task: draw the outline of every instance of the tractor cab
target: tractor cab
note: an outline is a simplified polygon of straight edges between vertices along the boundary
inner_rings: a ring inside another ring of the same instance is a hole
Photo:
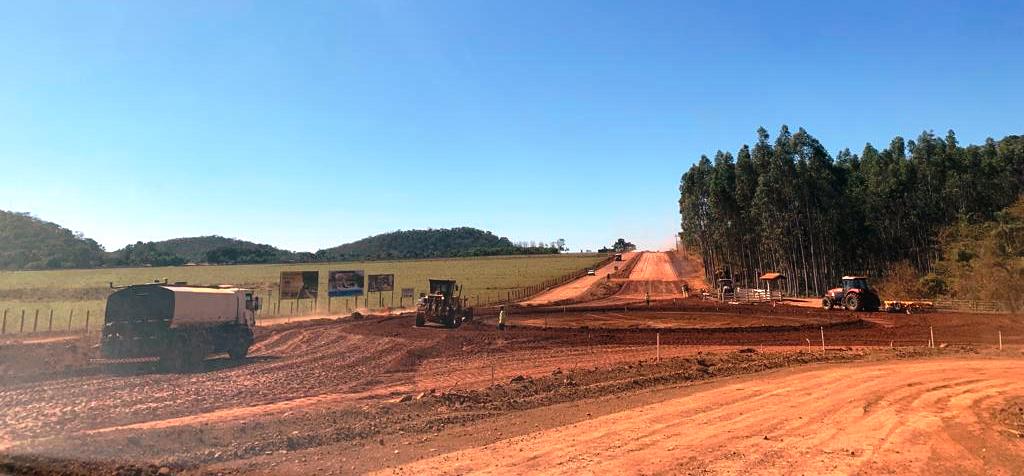
[[[719,278],[717,281],[717,285],[719,297],[720,300],[729,300],[734,298],[735,294],[734,284],[732,278]]]
[[[867,278],[862,276],[845,276],[842,278],[843,292],[848,292],[852,289],[857,289],[866,290],[870,289],[867,282]]]

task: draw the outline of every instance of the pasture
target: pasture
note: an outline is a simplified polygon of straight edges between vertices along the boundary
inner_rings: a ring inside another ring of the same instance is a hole
[[[484,303],[506,297],[510,292],[570,273],[592,265],[605,257],[597,254],[564,254],[559,255],[506,256],[438,259],[290,264],[120,268],[0,272],[0,314],[7,310],[6,334],[21,332],[21,315],[25,314],[25,332],[47,330],[53,313],[53,330],[66,330],[72,316],[71,328],[80,329],[85,325],[85,316],[90,315],[90,328],[98,328],[102,318],[105,300],[111,291],[108,283],[119,285],[143,283],[166,279],[171,282],[185,281],[191,284],[230,284],[255,288],[264,303],[263,317],[320,313],[328,313],[327,272],[331,270],[364,270],[366,274],[395,274],[394,305],[399,305],[401,288],[414,288],[417,295],[426,291],[428,278],[456,279],[463,287],[463,296],[469,297],[471,304]],[[278,302],[277,290],[280,271],[320,271],[320,296],[314,309],[312,300]],[[332,298],[330,304],[330,312],[341,312],[358,307],[380,308],[380,297],[386,307],[392,304],[392,293],[374,294],[359,299],[358,304],[354,298]]]

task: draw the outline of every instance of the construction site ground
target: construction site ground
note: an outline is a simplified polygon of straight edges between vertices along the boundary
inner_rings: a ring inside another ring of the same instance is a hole
[[[260,328],[249,357],[241,363],[214,356],[197,373],[161,373],[153,362],[102,364],[92,361],[94,341],[82,338],[0,344],[0,472],[95,472],[135,474],[170,472],[286,474],[414,473],[731,473],[757,471],[788,473],[904,472],[1014,474],[1024,473],[1024,321],[1010,314],[895,314],[834,312],[784,305],[733,305],[684,297],[682,281],[695,289],[700,279],[679,256],[638,252],[627,276],[599,279],[509,309],[511,326],[502,332],[495,328],[495,309],[481,309],[478,318],[456,329],[414,327],[412,315],[307,320]]]

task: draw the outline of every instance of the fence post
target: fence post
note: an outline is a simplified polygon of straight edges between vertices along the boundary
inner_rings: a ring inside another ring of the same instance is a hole
[[[660,333],[656,333],[656,362],[660,362]]]
[[[6,329],[7,319],[8,309],[5,309],[3,314],[2,327],[0,327],[0,335],[6,334]]]
[[[23,333],[24,332],[25,314],[25,310],[23,309],[22,308],[20,326],[19,330],[19,334]]]
[[[67,329],[70,333],[72,326],[74,311],[73,307],[69,312],[69,316]]]
[[[49,315],[48,329],[48,332],[52,332],[53,318],[54,311],[51,307]]]
[[[35,311],[34,319],[33,324],[33,328],[32,332],[35,333],[37,332],[38,326],[39,309],[37,308]]]
[[[89,321],[91,310],[87,310],[86,318],[85,323],[85,333],[88,334],[89,332]]]

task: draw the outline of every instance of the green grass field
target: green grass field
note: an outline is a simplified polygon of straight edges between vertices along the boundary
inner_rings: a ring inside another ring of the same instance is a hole
[[[414,288],[417,295],[426,291],[429,278],[456,279],[463,287],[463,296],[469,296],[471,304],[504,298],[509,292],[588,267],[605,257],[597,254],[566,254],[561,255],[511,256],[417,260],[267,265],[199,266],[0,272],[0,314],[7,312],[6,334],[17,333],[21,330],[21,315],[25,314],[25,332],[30,332],[34,326],[40,331],[48,330],[52,310],[54,330],[66,330],[73,312],[72,328],[81,329],[88,313],[90,328],[98,328],[102,321],[105,299],[110,292],[109,283],[117,285],[142,283],[165,278],[171,282],[185,281],[191,284],[231,284],[255,288],[265,304],[261,316],[313,314],[312,301],[281,301],[278,310],[277,289],[280,271],[320,270],[320,289],[316,312],[325,314],[329,308],[326,298],[327,270],[364,270],[366,274],[395,274],[394,304],[399,305],[400,288]],[[356,307],[355,298],[332,298],[330,311],[339,312]],[[374,294],[359,300],[359,307],[379,307],[378,295]],[[391,293],[384,293],[384,306],[391,305]]]

